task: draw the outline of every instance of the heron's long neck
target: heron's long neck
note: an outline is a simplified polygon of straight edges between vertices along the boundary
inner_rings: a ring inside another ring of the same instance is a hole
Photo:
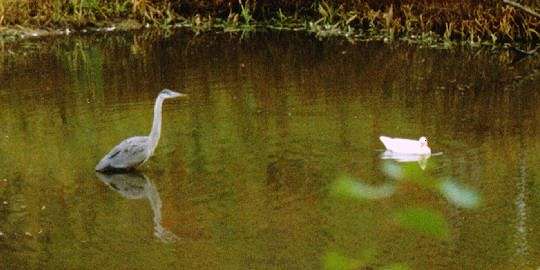
[[[150,138],[150,144],[152,151],[156,147],[160,137],[161,128],[162,114],[162,106],[164,99],[160,96],[157,97],[154,109],[154,112],[153,123],[151,132],[149,136]]]

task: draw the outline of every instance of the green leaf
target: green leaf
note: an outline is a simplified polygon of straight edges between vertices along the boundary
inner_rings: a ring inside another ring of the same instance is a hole
[[[480,201],[479,196],[476,192],[472,190],[449,179],[442,181],[439,187],[441,193],[446,197],[448,201],[459,207],[468,208],[474,208],[478,206]]]
[[[382,270],[409,270],[410,268],[405,264],[398,263],[394,263],[383,267]]]
[[[383,163],[382,168],[383,172],[389,177],[395,180],[405,180],[419,185],[425,188],[436,189],[438,185],[435,185],[436,181],[422,170],[420,166],[416,163],[398,163],[391,161],[387,161]]]
[[[394,217],[397,223],[404,228],[416,231],[425,235],[441,239],[446,239],[449,235],[449,227],[444,217],[439,213],[433,210],[421,208],[408,208],[395,213]]]
[[[395,186],[390,184],[385,184],[378,186],[373,186],[360,182],[354,181],[347,177],[343,177],[343,178],[335,182],[333,187],[333,191],[337,194],[342,196],[351,197],[358,199],[372,200],[386,198],[394,194],[395,190]]]
[[[402,169],[397,163],[389,161],[387,161],[383,163],[382,171],[389,177],[396,180],[402,179],[404,175],[404,173]]]
[[[331,270],[341,270],[356,269],[360,267],[361,265],[360,261],[354,259],[348,258],[335,252],[330,252],[326,253],[323,260],[324,260],[324,269]]]
[[[320,14],[323,18],[328,18],[329,16],[329,15],[326,11],[322,5],[319,5],[318,10]]]

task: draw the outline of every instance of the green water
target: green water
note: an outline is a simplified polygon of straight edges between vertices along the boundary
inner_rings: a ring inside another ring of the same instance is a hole
[[[29,41],[2,47],[0,66],[0,269],[319,269],[347,265],[355,269],[380,269],[391,265],[419,269],[535,269],[540,267],[540,166],[539,141],[540,81],[538,58],[511,64],[508,53],[474,49],[434,50],[400,44],[362,43],[353,45],[341,40],[320,41],[299,33],[260,33],[245,37],[227,34],[194,35],[178,31],[167,38],[150,33],[71,36]],[[434,152],[443,154],[428,158],[425,171],[415,162],[407,164],[433,179],[453,178],[453,182],[476,193],[481,203],[473,208],[461,207],[440,193],[412,181],[401,183],[384,174],[379,135],[415,138],[426,135]],[[164,101],[162,136],[154,156],[134,174],[105,176],[94,173],[94,166],[108,150],[126,137],[149,134],[154,98],[163,87],[189,94],[189,98]],[[398,223],[395,213],[415,207],[438,213],[447,224],[447,236],[430,235]],[[394,194],[369,201],[335,194],[332,188],[344,175],[356,182],[378,187],[392,185]]]

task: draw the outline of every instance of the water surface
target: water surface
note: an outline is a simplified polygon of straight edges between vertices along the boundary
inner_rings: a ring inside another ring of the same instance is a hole
[[[146,33],[74,36],[28,41],[3,49],[0,59],[0,196],[0,269],[319,269],[328,266],[329,253],[353,260],[362,269],[375,269],[397,263],[415,269],[535,269],[540,266],[540,216],[539,141],[540,79],[537,60],[527,60],[513,65],[505,53],[469,49],[437,50],[398,44],[367,43],[351,44],[341,40],[320,41],[300,33],[258,33],[242,38],[227,33],[195,35],[179,31],[167,37]],[[393,183],[381,170],[379,134],[415,138],[427,135],[432,149],[444,155],[430,157],[424,172],[434,178],[449,177],[479,193],[483,202],[474,210],[456,206],[440,194],[413,184],[401,185],[391,197],[365,201],[335,196],[331,187],[343,174],[374,186]],[[112,146],[129,136],[149,134],[154,98],[163,87],[190,94],[188,99],[165,100],[162,136],[154,157],[135,174],[106,177],[95,174],[94,166]],[[400,226],[391,217],[393,212],[409,207],[421,207],[442,213],[451,230],[448,239],[427,236]]]

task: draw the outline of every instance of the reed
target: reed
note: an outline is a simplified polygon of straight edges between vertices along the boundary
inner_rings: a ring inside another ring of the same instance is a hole
[[[141,24],[149,24],[163,28],[167,28],[176,23],[183,23],[204,29],[219,27],[232,30],[241,28],[245,30],[253,29],[255,25],[263,25],[285,28],[297,27],[302,24],[305,29],[321,36],[336,35],[350,36],[359,35],[372,35],[391,39],[435,35],[442,41],[461,41],[498,43],[520,41],[540,41],[540,18],[533,15],[539,4],[532,0],[519,2],[533,11],[527,12],[499,1],[481,0],[451,1],[419,0],[366,0],[362,1],[346,0],[284,0],[268,1],[242,0],[215,0],[211,1],[193,0],[54,0],[0,0],[0,26],[21,26],[38,28],[81,27],[108,25],[125,20],[134,20]]]

